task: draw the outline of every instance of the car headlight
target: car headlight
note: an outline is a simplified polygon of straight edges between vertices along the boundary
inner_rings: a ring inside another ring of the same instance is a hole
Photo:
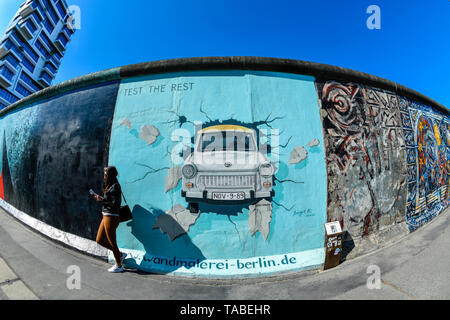
[[[266,164],[262,164],[259,168],[260,175],[264,177],[268,177],[273,175],[273,166],[269,163],[264,163]]]
[[[183,176],[186,178],[190,179],[194,177],[197,173],[197,169],[195,165],[191,164],[186,164],[188,165],[183,166],[182,171]]]

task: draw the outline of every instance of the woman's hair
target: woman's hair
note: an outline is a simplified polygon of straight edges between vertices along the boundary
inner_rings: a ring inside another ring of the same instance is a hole
[[[118,183],[117,176],[118,176],[118,172],[115,166],[109,166],[104,168],[104,171],[106,171],[106,177],[104,189],[104,194],[114,183]]]

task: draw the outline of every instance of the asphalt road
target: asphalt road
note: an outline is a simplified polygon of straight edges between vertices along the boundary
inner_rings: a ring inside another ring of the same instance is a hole
[[[391,300],[400,299],[450,299],[450,226],[449,209],[428,224],[398,241],[376,251],[345,262],[335,268],[325,271],[306,271],[293,274],[267,278],[236,280],[203,280],[142,273],[132,270],[119,274],[111,274],[106,271],[110,265],[105,262],[61,246],[26,227],[0,208],[0,299],[86,300],[99,299],[106,300],[110,299],[215,300],[267,300],[328,299],[352,300],[369,299]],[[81,283],[79,289],[70,281],[75,269],[79,271]],[[376,275],[372,270],[379,270],[381,277],[378,289],[376,281],[372,281]]]

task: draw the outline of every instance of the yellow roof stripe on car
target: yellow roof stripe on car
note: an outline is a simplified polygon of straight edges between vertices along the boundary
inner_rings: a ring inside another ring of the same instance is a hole
[[[201,132],[214,131],[223,131],[230,130],[245,131],[249,131],[247,132],[253,131],[250,129],[242,126],[236,125],[216,125],[214,126],[208,127],[201,130]]]

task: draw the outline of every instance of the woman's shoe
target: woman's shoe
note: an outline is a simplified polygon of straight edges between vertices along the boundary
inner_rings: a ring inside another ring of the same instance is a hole
[[[123,267],[119,267],[116,265],[115,265],[108,269],[108,272],[115,273],[117,273],[124,272],[124,271]]]

